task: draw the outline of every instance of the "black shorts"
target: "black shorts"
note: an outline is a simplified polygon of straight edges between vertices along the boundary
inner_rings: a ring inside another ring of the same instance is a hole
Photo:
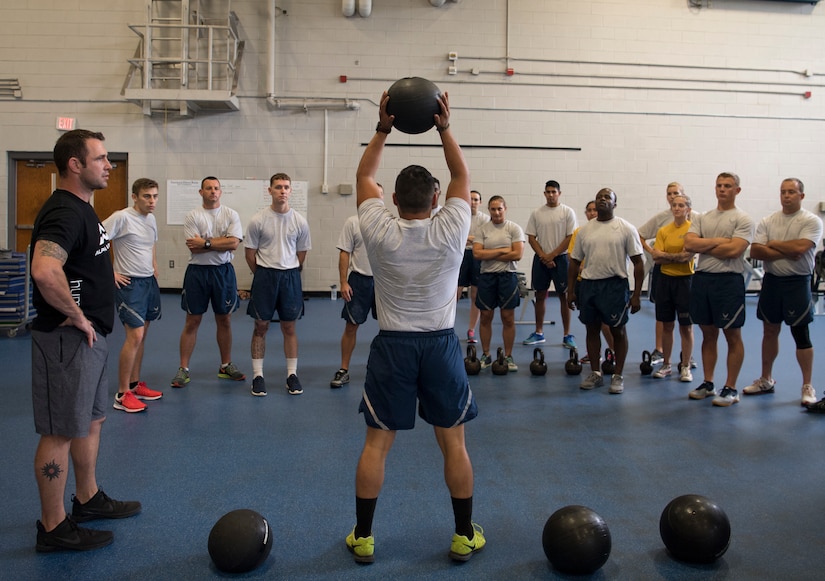
[[[660,272],[657,277],[655,312],[656,320],[662,322],[672,322],[678,319],[680,325],[685,326],[693,324],[690,315],[690,306],[692,275],[680,276],[671,276]]]
[[[473,257],[472,249],[465,249],[463,260],[459,270],[458,287],[477,286],[480,272],[481,261],[477,260]]]

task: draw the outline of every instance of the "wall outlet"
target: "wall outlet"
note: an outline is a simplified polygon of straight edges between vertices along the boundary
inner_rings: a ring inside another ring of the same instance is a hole
[[[170,260],[169,263],[169,267],[170,269],[174,269],[175,267],[175,262],[174,260]]]

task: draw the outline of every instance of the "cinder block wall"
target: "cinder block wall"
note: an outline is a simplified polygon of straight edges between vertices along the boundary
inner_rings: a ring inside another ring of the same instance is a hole
[[[525,226],[531,209],[543,203],[543,182],[554,178],[563,184],[563,199],[583,219],[583,206],[601,187],[610,186],[619,194],[618,214],[638,225],[664,207],[665,184],[674,180],[682,182],[699,210],[714,207],[713,180],[721,170],[739,173],[744,188],[738,204],[757,219],[779,208],[777,191],[782,178],[795,175],[806,183],[806,207],[817,212],[823,186],[822,153],[825,148],[825,35],[825,6],[753,0],[715,0],[710,7],[692,8],[687,0],[580,0],[574,3],[539,0],[469,0],[434,8],[425,0],[375,0],[370,18],[343,18],[338,0],[278,0],[282,10],[270,32],[267,1],[235,0],[232,4],[246,43],[239,88],[241,111],[181,118],[172,115],[148,117],[119,95],[138,40],[126,24],[144,22],[144,1],[73,0],[34,2],[11,0],[0,5],[0,77],[20,79],[23,99],[0,99],[0,148],[4,151],[50,151],[58,135],[56,116],[76,116],[79,126],[104,131],[109,151],[128,152],[130,181],[146,175],[162,183],[159,209],[161,286],[180,287],[187,256],[180,226],[166,226],[165,181],[215,175],[224,179],[264,178],[279,170],[309,184],[309,219],[314,243],[303,274],[306,291],[323,291],[338,280],[336,240],[345,218],[355,212],[355,197],[338,195],[338,185],[354,183],[354,170],[375,125],[379,94],[400,76],[425,76],[450,93],[453,112],[452,125],[470,163],[476,190],[506,197],[509,218]],[[379,178],[391,191],[396,171],[410,163],[422,163],[445,182],[448,177],[435,132],[408,137],[396,131],[391,135]],[[357,99],[360,111],[280,110],[267,105],[268,34],[276,35],[275,94],[282,97]],[[11,243],[8,187],[0,189],[0,242]],[[250,280],[241,252],[235,258],[241,282]],[[0,183],[9,183],[8,158],[0,158]],[[457,52],[456,75],[448,75],[448,52]],[[320,193],[325,171],[331,194]],[[528,272],[531,256],[528,249],[522,262]]]

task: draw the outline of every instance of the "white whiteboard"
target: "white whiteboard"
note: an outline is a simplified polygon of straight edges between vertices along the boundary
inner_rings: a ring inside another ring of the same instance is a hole
[[[221,180],[222,195],[221,205],[229,207],[239,213],[244,232],[253,215],[260,209],[271,205],[271,197],[268,192],[269,180]],[[183,225],[185,215],[193,209],[202,205],[202,199],[199,193],[201,180],[167,180],[167,225]],[[308,182],[292,181],[292,193],[290,197],[290,206],[307,218],[308,208]]]

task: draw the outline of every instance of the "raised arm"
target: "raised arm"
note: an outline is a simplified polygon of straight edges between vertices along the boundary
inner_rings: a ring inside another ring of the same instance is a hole
[[[382,95],[379,107],[379,120],[375,133],[366,148],[363,154],[356,172],[356,183],[357,205],[369,199],[381,197],[381,191],[375,178],[381,162],[383,151],[387,137],[392,129],[394,116],[388,114],[386,108],[389,96],[386,90]]]
[[[446,162],[451,178],[447,189],[446,198],[457,197],[463,199],[470,205],[470,172],[462,151],[450,128],[450,121],[449,96],[446,92],[438,98],[441,110],[440,114],[434,115],[435,125],[441,139]]]

